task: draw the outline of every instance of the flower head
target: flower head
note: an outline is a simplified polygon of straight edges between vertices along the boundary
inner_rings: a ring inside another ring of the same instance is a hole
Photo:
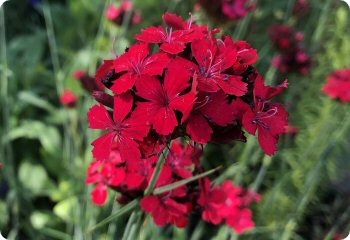
[[[335,71],[328,76],[326,84],[323,86],[322,91],[330,97],[334,99],[341,99],[339,100],[345,103],[350,102],[350,68],[346,68],[344,69],[340,69]]]
[[[61,104],[67,107],[71,108],[75,107],[78,100],[78,99],[74,92],[70,90],[66,89],[67,90],[64,90],[60,97],[60,100]]]

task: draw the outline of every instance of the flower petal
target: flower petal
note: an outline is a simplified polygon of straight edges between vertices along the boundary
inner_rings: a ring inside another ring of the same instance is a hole
[[[131,111],[133,104],[133,96],[131,95],[132,94],[128,92],[114,97],[114,112],[113,117],[115,122],[121,123]]]
[[[109,113],[106,108],[102,105],[93,105],[95,106],[91,107],[88,113],[88,115],[89,127],[93,129],[98,129],[105,130],[110,129],[113,127],[114,123]]]
[[[96,160],[101,161],[108,159],[109,159],[110,154],[112,145],[115,135],[115,133],[114,132],[110,132],[100,137],[94,141],[93,140],[92,144],[94,147],[92,151],[93,155]]]
[[[166,36],[166,34],[164,30],[161,26],[157,27],[151,26],[141,31],[141,33],[136,35],[135,38],[136,40],[145,42],[150,43],[159,43],[163,41]]]
[[[221,79],[217,79],[217,82],[218,84],[226,94],[228,94],[238,96],[243,96],[247,91],[247,84],[242,81],[242,77],[238,76],[233,76],[225,75],[229,77],[228,78],[227,80]]]
[[[107,187],[107,186],[101,183],[97,185],[96,186],[91,193],[93,203],[97,205],[104,205],[106,202],[108,194]]]
[[[134,86],[135,82],[138,78],[138,76],[129,72],[127,72],[113,82],[111,89],[115,94],[119,94],[124,93],[129,90]]]
[[[194,141],[203,144],[207,143],[210,141],[211,135],[213,131],[207,121],[202,115],[198,114],[192,114],[189,119],[186,129],[187,132],[191,137]]]
[[[157,133],[161,134],[162,135],[167,135],[173,132],[174,128],[178,125],[178,122],[175,114],[173,110],[169,108],[164,107],[159,109],[154,117],[153,122],[153,126]]]

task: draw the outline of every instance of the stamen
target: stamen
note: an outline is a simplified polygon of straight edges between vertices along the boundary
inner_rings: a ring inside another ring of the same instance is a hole
[[[201,104],[197,106],[196,105],[195,110],[197,110],[201,108],[207,104],[210,100],[210,96],[206,95],[208,96],[205,96],[204,101],[200,102],[196,102],[199,104]]]
[[[188,29],[191,29],[192,24],[194,20],[194,18],[191,12],[190,11],[189,16],[190,16]]]
[[[264,119],[272,117],[277,114],[278,110],[277,107],[273,107],[275,108],[272,108],[265,112],[262,112],[260,115],[259,113],[258,119]]]
[[[168,28],[166,28],[166,33],[167,35],[165,41],[169,43],[171,42],[172,38],[171,34],[172,36],[172,27]]]

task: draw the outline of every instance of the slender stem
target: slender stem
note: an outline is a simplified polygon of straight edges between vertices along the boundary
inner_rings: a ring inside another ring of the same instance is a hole
[[[130,232],[137,216],[137,213],[134,211],[133,211],[129,218],[128,222],[125,228],[123,235],[122,240],[127,240],[130,234]]]
[[[137,215],[137,219],[132,226],[130,230],[130,232],[127,236],[126,240],[133,240],[138,239],[140,231],[140,229],[142,225],[142,221],[144,218],[144,213],[140,211],[138,211]]]
[[[293,5],[294,7],[295,0],[289,0],[287,4],[287,8],[286,13],[284,17],[284,21],[287,22],[289,20],[293,10]]]
[[[52,18],[51,12],[47,1],[45,1],[43,5],[43,10],[46,27],[47,35],[48,39],[51,58],[51,59],[56,80],[56,88],[58,95],[60,95],[64,89],[63,84],[63,79],[59,76],[60,66],[58,54],[57,46],[55,38],[54,28]]]
[[[239,24],[235,30],[234,35],[234,39],[239,39],[244,38],[245,35],[247,31],[248,27],[253,15],[253,13],[249,13]],[[250,3],[253,4],[257,4],[258,0],[251,0]]]
[[[145,196],[150,195],[153,191],[155,187],[159,177],[164,164],[169,152],[169,148],[166,148],[160,156],[160,158],[159,158],[155,169],[152,176],[149,184],[144,193]]]
[[[6,34],[5,16],[4,12],[5,6],[0,7],[0,25],[1,33],[0,31],[1,51],[1,62],[2,70],[0,87],[1,95],[1,104],[3,123],[3,133],[0,146],[1,159],[4,163],[6,178],[9,182],[10,186],[14,193],[14,198],[15,200],[12,204],[15,208],[20,208],[18,197],[19,193],[18,186],[16,178],[13,151],[11,144],[5,140],[5,136],[9,133],[10,129],[10,119],[11,101],[9,101],[9,86],[7,57]],[[19,227],[19,210],[17,209],[17,211],[13,211],[13,228],[15,233],[17,234]]]
[[[88,69],[89,74],[94,74],[96,70],[96,63],[97,59],[96,55],[96,51],[98,44],[98,42],[101,37],[104,33],[107,19],[106,18],[104,15],[111,1],[109,0],[105,2],[105,5],[103,11],[102,10],[99,26],[96,35],[90,50],[91,54],[94,57],[91,57],[91,60],[89,64],[89,71]]]
[[[332,0],[327,0],[325,4],[323,4],[323,6],[320,18],[319,18],[317,26],[312,36],[312,42],[315,44],[320,43],[320,38],[321,40],[322,35],[325,31],[324,30],[326,26],[326,23],[328,15],[330,11],[329,10]]]
[[[270,165],[272,161],[272,158],[266,155],[265,155],[263,159],[263,162],[258,174],[254,182],[251,187],[252,190],[256,192],[259,190],[261,183],[262,183],[265,176],[266,172]]]
[[[133,210],[138,206],[139,202],[136,198],[135,200],[134,200],[130,202],[126,205],[122,207],[122,208],[118,210],[118,212],[106,218],[92,227],[87,231],[88,233],[93,231],[96,229],[101,227],[115,219],[127,213],[128,212]]]

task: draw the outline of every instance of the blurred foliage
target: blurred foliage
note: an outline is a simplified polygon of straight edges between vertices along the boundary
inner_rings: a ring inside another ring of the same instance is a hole
[[[93,75],[102,60],[114,57],[114,52],[121,54],[133,40],[133,36],[143,28],[161,23],[161,15],[168,10],[187,18],[192,11],[198,22],[221,28],[224,33],[249,42],[259,51],[260,58],[257,67],[271,84],[276,84],[288,78],[291,85],[282,98],[289,110],[291,123],[299,128],[297,136],[284,136],[280,145],[280,152],[272,158],[264,156],[256,141],[250,137],[247,144],[239,143],[220,147],[212,145],[207,146],[205,168],[209,170],[224,163],[230,167],[217,174],[217,182],[232,178],[237,184],[251,187],[263,195],[263,201],[255,206],[254,212],[257,228],[239,237],[225,226],[219,228],[200,222],[198,216],[193,216],[188,231],[171,227],[157,228],[149,216],[142,222],[137,222],[142,217],[131,215],[142,229],[139,239],[283,239],[331,239],[337,233],[345,233],[350,230],[350,187],[349,183],[350,157],[350,106],[329,99],[320,92],[326,77],[333,70],[350,66],[350,11],[342,1],[313,0],[308,14],[297,18],[291,13],[295,0],[280,1],[274,0],[253,1],[258,7],[243,20],[217,26],[202,12],[194,11],[195,0],[134,0],[135,7],[141,10],[143,19],[140,25],[128,27],[119,27],[107,21],[103,14],[107,5],[113,2],[84,0],[66,1],[18,1],[12,0],[4,4],[0,11],[0,74],[1,78],[0,159],[4,166],[0,173],[0,231],[10,239],[129,239],[123,233],[130,215],[127,208],[123,208],[113,203],[113,195],[107,206],[100,208],[92,205],[90,198],[90,188],[84,183],[87,166],[92,159],[90,143],[96,135],[87,127],[86,112],[94,101],[71,76],[76,69],[83,69]],[[268,39],[267,28],[274,23],[288,23],[304,33],[306,48],[313,57],[313,67],[311,73],[305,76],[295,74],[281,75],[271,65],[271,59],[276,53]],[[60,105],[58,97],[64,88],[73,89],[79,96],[78,106],[74,109],[67,109]],[[113,221],[92,231],[88,229],[109,216],[116,216]]]

